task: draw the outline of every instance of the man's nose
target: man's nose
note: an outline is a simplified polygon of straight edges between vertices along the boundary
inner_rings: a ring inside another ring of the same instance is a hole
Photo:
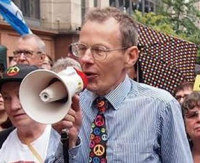
[[[0,94],[0,102],[3,102],[4,100],[2,96],[2,94]]]
[[[88,48],[85,52],[83,56],[80,58],[81,62],[86,63],[87,62],[91,62],[93,59],[92,53],[90,48]]]
[[[180,99],[180,103],[181,105],[184,101],[184,97],[181,97]]]
[[[20,108],[21,106],[19,98],[13,98],[11,101],[11,108],[12,110],[16,110]]]
[[[19,60],[25,60],[26,59],[24,53],[20,53],[19,58]]]

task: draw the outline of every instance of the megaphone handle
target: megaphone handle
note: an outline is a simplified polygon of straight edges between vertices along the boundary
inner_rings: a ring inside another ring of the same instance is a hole
[[[69,152],[68,154],[69,146],[69,138],[67,130],[62,130],[61,135],[61,141],[63,145],[63,149],[64,163],[69,163]]]

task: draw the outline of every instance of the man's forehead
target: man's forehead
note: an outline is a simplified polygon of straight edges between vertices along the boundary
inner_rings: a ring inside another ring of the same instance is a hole
[[[185,88],[177,92],[176,95],[184,94],[188,94],[192,93],[192,88],[188,87],[186,88]]]

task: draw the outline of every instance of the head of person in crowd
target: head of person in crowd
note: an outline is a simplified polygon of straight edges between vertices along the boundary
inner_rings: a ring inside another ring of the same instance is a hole
[[[59,144],[60,136],[56,131],[52,129],[50,125],[42,124],[35,121],[28,116],[22,106],[22,102],[19,97],[19,93],[20,85],[25,76],[34,71],[39,69],[36,65],[21,64],[17,64],[17,65],[10,67],[4,72],[2,77],[0,80],[0,91],[2,95],[4,100],[4,104],[6,112],[14,127],[10,131],[9,129],[1,132],[6,132],[7,136],[0,133],[0,162],[28,162],[26,161],[35,162],[43,162],[48,159],[55,154],[55,151]],[[34,106],[30,106],[32,110]],[[31,96],[26,98],[32,98]],[[30,85],[31,88],[31,82]]]
[[[10,127],[12,127],[12,124],[9,119],[4,106],[4,100],[1,93],[0,94],[0,131],[1,131]]]
[[[4,105],[4,101],[1,93],[0,96],[0,131],[3,130],[3,126],[2,128],[1,124],[6,121],[8,117],[5,111]]]
[[[192,94],[194,83],[195,82],[184,82],[182,83],[175,89],[174,96],[179,102],[181,104],[182,104],[186,96],[188,96],[191,92]]]
[[[35,65],[39,67],[41,67],[43,63],[46,56],[46,46],[43,40],[38,36],[34,34],[26,34],[28,35],[24,35],[19,38],[16,44],[15,51],[14,49],[13,54],[16,60],[17,64],[24,64]]]
[[[188,135],[188,139],[190,144],[194,160],[194,163],[199,163],[200,161],[200,157],[198,157],[200,154],[200,148],[199,150],[200,142],[200,93],[199,91],[195,91],[191,93],[190,93],[185,99],[182,104],[182,107],[183,115],[185,123],[186,131]]]
[[[12,57],[9,63],[9,66],[7,67],[11,67],[16,65],[17,63],[17,59],[14,57]]]
[[[4,100],[5,109],[10,119],[14,126],[18,128],[26,126],[27,127],[27,130],[29,127],[28,126],[35,123],[24,111],[21,105],[21,103],[19,97],[19,90],[20,84],[24,77],[29,73],[33,71],[39,69],[35,66],[33,66],[25,64],[20,64],[11,67],[7,69],[8,70],[4,72],[2,77],[0,80],[0,90]]]
[[[52,67],[52,71],[57,72],[59,72],[65,69],[69,66],[71,66],[78,69],[79,70],[81,70],[81,66],[80,66],[79,62],[74,59],[67,57],[65,58],[61,58],[56,61],[53,65]]]
[[[71,45],[72,54],[79,58],[80,63],[83,71],[88,76],[89,82],[87,89],[96,93],[102,95],[106,94],[112,90],[124,80],[127,74],[127,70],[135,64],[138,58],[138,50],[137,46],[138,40],[137,24],[131,17],[127,16],[120,15],[118,10],[110,9],[100,10],[96,9],[95,11],[87,12],[84,23],[81,29],[80,34],[79,41]],[[101,32],[97,29],[101,28]]]
[[[44,60],[41,66],[41,68],[42,68],[46,69],[51,70],[51,69],[53,65],[53,59],[48,55],[46,55]]]
[[[3,63],[1,63],[0,66],[0,78],[5,70],[5,67]]]

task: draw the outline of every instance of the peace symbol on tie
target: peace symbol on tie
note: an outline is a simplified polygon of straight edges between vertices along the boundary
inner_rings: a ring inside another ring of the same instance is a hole
[[[104,154],[105,150],[104,146],[100,145],[102,144],[97,144],[93,149],[94,154],[98,156],[100,156]]]
[[[108,105],[108,101],[103,101],[107,99],[103,98],[99,98],[98,100],[97,98],[97,103],[98,111],[97,115],[94,120],[92,124],[90,139],[90,148],[89,163],[105,163],[107,162],[106,155],[106,143],[108,138],[106,130],[106,123],[104,114],[107,109]]]

